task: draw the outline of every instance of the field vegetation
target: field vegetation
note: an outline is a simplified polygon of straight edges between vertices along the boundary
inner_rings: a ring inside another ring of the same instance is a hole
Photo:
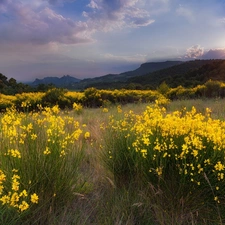
[[[218,81],[208,80],[205,84],[196,86],[191,88],[186,88],[182,86],[178,86],[174,88],[169,87],[166,82],[162,82],[157,88],[156,90],[131,90],[127,89],[113,90],[100,90],[92,87],[86,89],[82,92],[69,91],[65,89],[59,88],[50,88],[49,90],[41,92],[28,92],[18,93],[13,95],[3,94],[3,92],[0,92],[0,111],[5,111],[6,108],[14,106],[17,110],[21,110],[26,103],[27,111],[38,110],[38,106],[41,105],[44,107],[53,107],[54,105],[58,105],[60,109],[72,109],[74,102],[83,106],[81,107],[107,107],[111,105],[118,104],[122,105],[126,104],[135,103],[151,103],[158,99],[161,104],[165,104],[169,101],[189,99],[194,99],[225,98],[225,83]]]
[[[155,97],[145,102],[139,100],[129,104],[118,104],[118,102],[105,102],[108,97],[102,98],[103,94],[112,93],[89,88],[88,93],[79,94],[66,92],[62,95],[61,90],[51,91],[49,95],[42,93],[38,95],[24,94],[17,96],[8,96],[8,106],[0,116],[0,136],[1,140],[0,169],[0,223],[7,225],[29,224],[64,225],[81,224],[88,225],[111,224],[144,225],[221,224],[225,224],[225,188],[224,181],[225,159],[225,115],[224,98],[178,100],[170,101],[164,96],[168,91],[165,85],[159,88]],[[65,107],[59,104],[48,103],[46,99],[50,97],[54,98],[58,94],[71,100],[71,107]],[[86,102],[82,105],[82,99],[86,95]],[[44,97],[47,104],[42,105]],[[87,96],[94,98],[88,101]],[[114,98],[120,94],[114,93]],[[73,101],[75,95],[78,101]],[[132,93],[141,93],[136,90]]]

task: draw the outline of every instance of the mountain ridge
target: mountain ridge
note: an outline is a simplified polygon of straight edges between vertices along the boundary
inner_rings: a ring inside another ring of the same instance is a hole
[[[66,88],[72,90],[77,90],[81,91],[87,88],[92,87],[100,89],[120,89],[125,88],[132,89],[154,89],[158,87],[163,81],[167,83],[170,87],[175,87],[181,85],[185,87],[192,87],[196,85],[202,84],[209,79],[225,81],[225,60],[219,59],[214,59],[202,60],[196,59],[198,60],[184,61],[175,61],[153,62],[147,62],[140,65],[137,69],[130,71],[125,72],[118,74],[109,74],[97,77],[91,78],[79,79],[72,77],[68,75],[60,78],[52,77],[47,77],[43,79],[36,79],[33,83],[37,85],[44,82],[50,82],[54,84],[58,87]],[[51,82],[55,79],[56,83]]]
[[[30,83],[31,86],[38,86],[40,84],[52,84],[56,86],[57,87],[65,87],[69,86],[73,83],[81,82],[80,81],[80,79],[73,77],[69,75],[65,75],[61,77],[45,77],[41,79],[36,78],[34,82]]]

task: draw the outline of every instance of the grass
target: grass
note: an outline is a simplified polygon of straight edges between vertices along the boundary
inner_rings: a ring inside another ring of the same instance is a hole
[[[144,152],[139,153],[131,146],[137,139],[141,140],[143,132],[137,126],[143,123],[137,123],[136,115],[142,115],[148,104],[130,104],[122,106],[110,106],[107,110],[103,108],[89,109],[80,109],[79,113],[74,110],[66,112],[59,111],[57,107],[53,108],[43,109],[41,113],[19,113],[15,111],[10,111],[0,116],[1,156],[0,154],[1,168],[7,178],[0,183],[4,187],[1,194],[0,223],[8,225],[28,224],[65,225],[73,224],[86,225],[159,225],[172,224],[176,225],[189,224],[224,224],[224,199],[219,197],[220,203],[212,198],[217,197],[216,186],[219,183],[222,196],[223,182],[218,182],[217,178],[213,177],[213,173],[202,174],[200,181],[205,184],[199,188],[189,181],[190,177],[168,172],[174,170],[166,160],[172,160],[159,154],[157,164],[150,166],[155,169],[153,173],[149,173],[150,158],[145,159]],[[204,114],[206,107],[211,108],[211,118],[224,120],[225,110],[225,99],[202,100],[191,100],[175,101],[167,104],[167,112],[171,113],[177,110],[182,111],[186,106],[187,112],[191,110],[192,106],[196,106],[196,111]],[[23,190],[27,191],[28,196],[20,197],[18,202],[11,202],[12,193],[20,194]],[[18,190],[13,188],[13,176],[16,172],[20,176]],[[220,155],[216,155],[214,160],[214,155],[208,155],[214,163],[206,169],[216,165],[219,160],[223,163]],[[29,205],[27,210],[21,211],[18,207],[24,199]],[[30,201],[30,196],[36,192],[39,198],[37,204]],[[159,173],[162,165],[167,165],[167,172],[164,176]],[[12,152],[7,150],[18,150],[22,158],[13,156]],[[10,200],[3,205],[2,196],[9,196]],[[154,133],[153,138],[164,138],[158,133]],[[174,139],[177,144],[185,144],[179,139]],[[85,132],[90,132],[90,137],[85,138]],[[223,173],[223,167],[218,173]],[[138,130],[134,131],[134,124]],[[192,171],[190,167],[188,173]],[[197,173],[196,177],[201,177]]]
[[[185,106],[188,111],[191,110],[192,106],[195,106],[197,112],[204,113],[206,108],[210,108],[212,112],[211,116],[215,119],[219,119],[224,120],[225,118],[225,100],[220,98],[215,98],[217,99],[197,99],[183,100],[179,100],[171,102],[168,106],[168,111],[183,110]]]

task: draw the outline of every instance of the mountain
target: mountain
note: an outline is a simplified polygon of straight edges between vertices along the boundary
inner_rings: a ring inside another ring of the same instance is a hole
[[[46,77],[42,79],[34,79],[36,80],[29,85],[34,86],[38,86],[40,84],[52,84],[56,86],[57,87],[64,87],[69,88],[67,87],[72,87],[74,83],[76,83],[80,82],[80,79],[78,79],[74,77],[68,75],[64,75],[64,76],[60,78],[58,77]]]
[[[152,88],[156,88],[158,86],[163,82],[165,82],[171,87],[176,87],[180,85],[187,87],[191,87],[195,86],[199,84],[204,84],[207,80],[211,79],[212,80],[225,81],[225,60],[197,60],[184,62],[178,65],[168,68],[161,70],[156,71],[145,75],[128,79],[127,83],[137,83],[140,85],[148,85]]]
[[[118,74],[108,74],[103,76],[92,78],[84,79],[82,80],[78,83],[74,85],[74,88],[82,90],[89,87],[95,87],[100,89],[103,88],[105,89],[110,88],[123,88],[125,82],[126,83],[127,82],[129,78],[141,76],[146,74],[149,73],[174,66],[183,63],[182,61],[166,61],[164,62],[148,62],[140,65],[140,67],[132,71],[129,71]]]
[[[144,75],[148,73],[152,73],[152,72],[160,70],[174,66],[183,63],[182,61],[166,61],[164,62],[148,62],[143,64],[142,63],[140,67],[135,70],[126,72],[119,74],[119,76],[129,78],[131,77]]]
[[[43,79],[36,79],[32,84],[32,86],[36,86],[40,84],[49,84],[51,83],[58,87],[66,88],[72,90],[83,90],[90,87],[94,87],[100,89],[120,89],[124,88],[131,89],[154,89],[158,87],[161,83],[165,81],[170,87],[176,87],[180,85],[187,87],[193,87],[200,84],[203,84],[210,79],[213,80],[225,81],[225,60],[219,59],[213,60],[208,60],[178,61],[152,62],[145,63],[140,65],[140,67],[132,71],[125,72],[118,74],[109,74],[99,77],[91,78],[80,80],[76,78],[72,77],[68,75],[60,78],[56,77],[47,77]]]
[[[215,68],[222,66],[220,64],[225,60],[195,60],[191,61],[177,61],[155,62],[146,63],[142,64],[139,68],[135,70],[122,73],[117,75],[113,74],[109,74],[101,77],[97,77],[92,79],[86,79],[82,80],[73,87],[82,90],[89,87],[94,87],[100,89],[119,89],[123,88],[134,89],[142,89],[148,88],[155,89],[164,81],[171,87],[175,87],[181,85],[185,87],[191,87],[200,84],[202,84],[209,79],[214,79],[212,75],[216,76]],[[205,74],[212,70],[213,70],[210,76]]]

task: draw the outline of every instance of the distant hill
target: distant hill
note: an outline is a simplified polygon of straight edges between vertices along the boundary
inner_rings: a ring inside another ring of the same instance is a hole
[[[158,86],[164,81],[171,87],[176,87],[180,85],[187,87],[191,87],[195,86],[199,84],[204,84],[208,79],[214,80],[225,81],[225,60],[197,60],[193,61],[188,61],[178,65],[165,69],[157,71],[141,76],[128,79],[127,83],[137,83],[141,85],[148,85],[155,89]]]
[[[80,82],[74,85],[75,88],[80,89],[84,89],[89,87],[104,88],[122,88],[129,78],[139,76],[145,75],[145,74],[149,73],[176,65],[183,63],[182,61],[167,61],[163,62],[148,62],[140,65],[140,67],[132,71],[129,71],[118,74],[108,74],[103,76],[81,80]]]
[[[221,60],[196,60],[183,62],[181,61],[150,62],[139,65],[141,66],[135,70],[117,74],[110,74],[98,77],[80,80],[76,78],[72,77],[68,75],[60,78],[56,77],[47,77],[43,79],[36,79],[32,84],[32,86],[37,86],[40,84],[53,84],[58,87],[66,88],[72,90],[83,90],[90,87],[94,87],[100,89],[120,89],[124,88],[131,89],[155,89],[164,81],[171,87],[176,87],[180,85],[187,87],[193,87],[200,84],[203,84],[210,79],[213,80],[217,80],[225,82],[225,60]]]
[[[64,87],[69,88],[67,87],[72,87],[74,83],[76,83],[80,82],[80,79],[78,79],[74,77],[68,75],[64,75],[64,76],[60,78],[58,77],[46,77],[42,79],[34,79],[36,80],[29,85],[34,86],[38,86],[40,84],[52,84],[56,86],[57,87]]]
[[[177,65],[184,63],[181,61],[166,61],[164,62],[148,62],[143,64],[142,63],[140,67],[135,70],[126,72],[119,74],[120,77],[130,78],[131,77],[139,76],[144,75],[148,73],[152,73],[152,72],[160,70],[171,67]]]
[[[197,85],[202,84],[209,79],[214,79],[216,76],[218,80],[223,75],[217,75],[216,68],[221,67],[221,63],[225,61],[225,60],[194,60],[185,62],[179,61],[171,61],[152,63],[146,63],[141,65],[137,70],[131,71],[126,72],[116,75],[111,74],[104,76],[91,79],[84,79],[74,86],[79,89],[84,89],[88,87],[95,87],[99,89],[119,89],[123,88],[134,89],[155,89],[164,81],[171,87],[175,87],[181,85],[185,87],[192,87]]]

